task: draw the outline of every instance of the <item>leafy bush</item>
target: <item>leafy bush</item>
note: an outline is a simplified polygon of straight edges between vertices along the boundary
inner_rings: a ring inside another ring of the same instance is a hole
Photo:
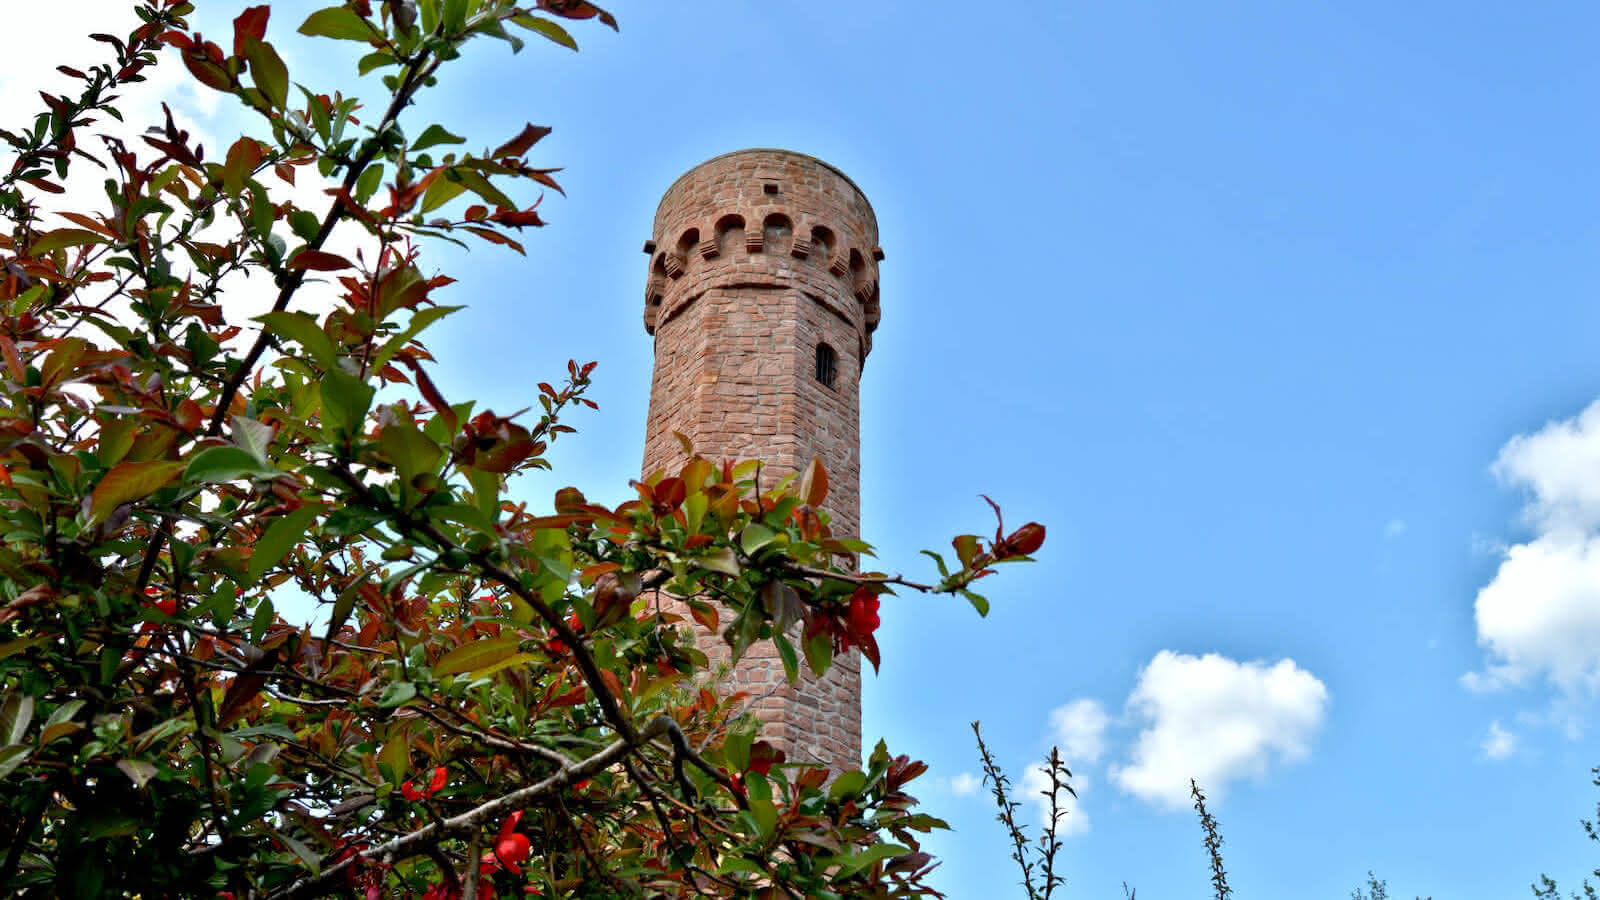
[[[1040,526],[955,540],[958,559],[930,585],[857,569],[870,546],[829,529],[821,466],[773,487],[755,464],[704,459],[687,447],[682,467],[638,482],[638,498],[608,509],[568,487],[542,512],[507,500],[507,480],[541,467],[589,388],[595,363],[567,363],[559,387],[541,382],[533,412],[506,416],[440,392],[419,337],[446,314],[451,278],[423,271],[427,239],[474,239],[521,250],[516,233],[542,224],[536,209],[511,200],[517,182],[558,190],[553,171],[527,159],[547,129],[530,125],[482,155],[439,125],[412,122],[419,100],[476,37],[576,45],[560,19],[615,20],[583,0],[355,0],[311,13],[300,34],[361,45],[360,74],[380,74],[387,100],[370,113],[344,92],[298,84],[268,37],[269,8],[244,9],[225,47],[193,31],[186,0],[141,0],[139,28],[123,37],[100,34],[108,59],[67,73],[83,85],[78,96],[46,96],[47,112],[0,133],[11,149],[0,198],[0,518],[0,885],[23,896],[482,897],[498,891],[548,896],[929,896],[917,835],[944,823],[918,811],[906,788],[926,767],[878,746],[863,770],[836,772],[787,763],[732,696],[714,690],[690,630],[663,598],[682,597],[740,651],[771,640],[793,679],[855,646],[876,660],[876,603],[894,587],[965,593],[998,562],[1027,558],[1044,539]],[[252,110],[266,130],[207,155],[169,116],[132,146],[99,131],[166,46],[201,84]],[[51,210],[71,177],[105,179],[104,203]],[[271,285],[272,310],[248,323],[229,300],[244,285]],[[317,629],[285,623],[276,605],[298,594],[320,610]],[[326,184],[329,205],[309,209],[291,185]]]

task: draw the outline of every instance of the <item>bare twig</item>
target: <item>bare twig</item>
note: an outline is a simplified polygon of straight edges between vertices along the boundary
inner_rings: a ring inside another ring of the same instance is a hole
[[[1028,857],[1028,843],[1024,831],[1025,827],[1016,821],[1016,813],[1020,804],[1009,799],[1008,792],[1011,784],[994,760],[982,738],[979,723],[974,721],[972,726],[979,748],[984,770],[984,779],[990,786],[1000,811],[996,817],[1006,830],[1014,846],[1012,857],[1022,872],[1022,884],[1029,900],[1042,900],[1042,895],[1036,890],[1033,880],[1033,866]]]

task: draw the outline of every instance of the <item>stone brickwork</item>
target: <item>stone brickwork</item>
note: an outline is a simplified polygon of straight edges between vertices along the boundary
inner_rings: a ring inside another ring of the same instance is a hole
[[[815,457],[821,459],[831,482],[827,508],[835,535],[859,534],[859,378],[879,316],[877,223],[866,197],[845,175],[815,158],[785,150],[754,149],[719,156],[688,171],[667,190],[654,219],[644,310],[645,329],[655,336],[655,361],[642,472],[677,471],[685,459],[673,431],[683,433],[706,458],[762,459],[764,485],[801,470]],[[793,761],[820,762],[836,769],[860,766],[860,657],[844,653],[820,682],[807,672],[798,690],[789,687],[773,646],[753,646],[734,673],[734,688],[760,698],[754,710]],[[717,635],[701,634],[699,645],[715,663],[728,660],[728,648]],[[818,344],[827,344],[834,358],[832,385],[818,380]]]

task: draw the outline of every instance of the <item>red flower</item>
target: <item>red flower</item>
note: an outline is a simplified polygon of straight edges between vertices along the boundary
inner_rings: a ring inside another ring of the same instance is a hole
[[[144,593],[147,599],[143,602],[146,608],[153,609],[169,617],[175,616],[177,612],[177,602],[175,597],[169,596],[161,597],[158,588],[151,586],[144,588]],[[140,628],[141,632],[151,632],[157,630],[160,626],[154,622],[144,622]]]
[[[448,771],[446,767],[436,767],[433,771],[429,784],[425,789],[420,790],[415,787],[413,781],[406,781],[402,786],[402,795],[409,801],[415,801],[432,796],[442,789],[446,783]]]
[[[522,873],[518,864],[527,859],[531,851],[531,842],[526,836],[514,831],[523,814],[521,810],[511,813],[503,823],[495,843],[493,854],[484,854],[480,866],[480,872],[493,871],[494,868],[503,867],[519,877]]]
[[[857,590],[851,597],[848,613],[848,627],[853,636],[859,637],[872,634],[880,625],[879,613],[880,599],[864,587]]]

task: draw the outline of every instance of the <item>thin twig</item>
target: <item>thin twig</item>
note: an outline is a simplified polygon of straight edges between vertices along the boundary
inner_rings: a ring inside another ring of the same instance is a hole
[[[268,900],[290,900],[294,898],[316,896],[348,868],[372,860],[397,860],[425,852],[425,848],[449,837],[470,835],[490,821],[500,818],[544,796],[597,773],[613,764],[645,743],[676,731],[679,742],[683,738],[671,719],[661,715],[636,731],[632,738],[620,738],[596,754],[559,770],[541,781],[482,804],[462,814],[438,821],[354,855],[311,876],[304,877],[288,887],[269,896]]]
[[[1205,833],[1205,846],[1209,854],[1216,900],[1225,900],[1233,894],[1227,882],[1220,849],[1223,842],[1216,820],[1209,813],[1205,805],[1205,798],[1194,779],[1191,779],[1191,793]]]

